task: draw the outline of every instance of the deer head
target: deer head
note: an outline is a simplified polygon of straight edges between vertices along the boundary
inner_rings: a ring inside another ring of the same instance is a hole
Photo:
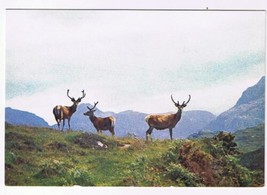
[[[90,116],[88,117],[93,116],[94,116],[94,112],[96,111],[95,108],[98,103],[98,102],[94,103],[94,105],[91,109],[88,105],[87,108],[90,110],[83,114],[88,116]]]
[[[186,101],[186,104],[184,100],[183,102],[180,106],[179,101],[175,102],[171,94],[171,99],[176,107],[180,110],[181,110],[185,107],[186,107],[189,102],[191,98],[191,95],[189,95],[189,98],[187,102]]]
[[[69,92],[69,88],[67,91],[67,95],[71,100],[76,107],[86,95],[84,91],[83,89],[82,91],[82,97],[77,98],[77,99],[76,101],[74,97],[70,97]]]

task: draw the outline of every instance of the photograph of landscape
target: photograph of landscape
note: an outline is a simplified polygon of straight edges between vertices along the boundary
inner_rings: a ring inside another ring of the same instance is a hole
[[[5,186],[38,186],[153,187],[264,187],[265,153],[265,96],[266,20],[265,11],[180,10],[148,9],[72,9],[6,9],[5,121],[5,145],[4,164]]]

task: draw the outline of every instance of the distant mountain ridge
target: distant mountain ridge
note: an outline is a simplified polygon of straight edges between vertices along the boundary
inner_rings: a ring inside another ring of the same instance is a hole
[[[113,116],[116,118],[115,127],[115,134],[120,137],[130,135],[134,135],[138,137],[145,138],[145,133],[148,128],[148,126],[144,118],[148,114],[131,110],[127,110],[122,112],[116,113],[108,111],[109,112],[102,112],[101,110],[97,109],[95,113],[96,117],[102,117]],[[215,119],[216,116],[211,113],[207,111],[201,111],[198,110],[194,111],[183,111],[181,121],[177,124],[173,131],[174,137],[179,138],[185,138],[193,133],[198,131],[205,126],[211,121]],[[96,132],[95,128],[91,122],[88,116],[84,116],[83,113],[87,111],[87,106],[92,107],[92,105],[87,103],[82,103],[77,109],[71,120],[71,125],[73,129],[77,130],[81,130],[93,132]],[[160,131],[154,130],[152,136],[159,138],[169,138],[169,134],[168,131]],[[108,134],[110,132],[104,132]]]
[[[244,91],[234,107],[222,113],[218,117],[207,111],[196,110],[190,111],[183,111],[181,119],[173,130],[173,138],[186,138],[192,134],[196,134],[200,131],[206,130],[219,131],[223,130],[226,131],[234,132],[238,130],[256,126],[260,124],[264,124],[265,120],[265,77],[262,77],[258,83]],[[136,136],[141,138],[145,138],[145,134],[148,127],[144,119],[147,114],[145,113],[129,110],[117,113],[109,111],[104,112],[96,108],[95,115],[99,117],[113,116],[116,118],[115,127],[115,132],[116,136],[122,137],[127,135]],[[36,116],[35,114],[10,108],[5,108],[6,116],[6,122],[15,125],[23,125],[41,127],[50,127],[46,121],[40,117]],[[93,107],[88,103],[83,103],[78,106],[77,110],[73,115],[71,119],[71,129],[75,130],[79,130],[96,133],[96,131],[88,116],[82,114],[87,111],[87,106]],[[157,131],[159,130],[153,130],[152,137],[160,139],[164,139],[169,138],[169,134],[168,130]],[[52,128],[57,128],[57,125],[53,125]],[[67,122],[64,129],[68,128]],[[107,130],[104,134],[110,134]]]
[[[116,118],[115,127],[115,132],[116,136],[122,137],[127,136],[134,136],[142,138],[145,138],[145,136],[148,126],[144,119],[147,114],[135,111],[129,110],[118,113],[110,112],[103,112],[97,108],[95,114],[98,117],[114,116]],[[185,138],[193,133],[197,132],[216,117],[211,112],[195,110],[197,111],[185,111],[182,113],[182,117],[180,121],[176,126],[173,131],[174,138]],[[6,108],[6,122],[15,125],[23,125],[32,126],[49,127],[48,123],[41,118],[31,113],[17,110],[10,108]],[[79,130],[96,133],[96,130],[88,116],[82,114],[87,111],[87,106],[92,107],[92,105],[88,103],[83,103],[78,106],[76,111],[73,115],[71,119],[71,129],[75,130]],[[152,136],[155,138],[162,139],[169,138],[168,130],[164,131],[160,131],[154,130]],[[57,124],[50,126],[51,127],[57,129]],[[67,122],[65,124],[65,131],[68,127]],[[103,133],[108,134],[111,134],[107,131]]]
[[[263,76],[258,83],[244,91],[241,96],[238,100],[235,106],[226,111],[222,113],[213,121],[208,125],[204,128],[209,130],[218,131],[223,130],[227,131],[234,132],[240,129],[256,126],[265,122],[265,76]]]
[[[32,113],[24,111],[13,109],[9,107],[8,107],[6,108],[5,109],[5,121],[8,123],[15,125],[22,125],[34,127],[49,127],[49,125],[45,120],[38,116]]]

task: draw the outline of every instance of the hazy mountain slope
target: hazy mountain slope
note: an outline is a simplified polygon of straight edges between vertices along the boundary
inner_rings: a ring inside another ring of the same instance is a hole
[[[181,119],[175,128],[174,133],[175,136],[178,137],[185,138],[192,134],[197,132],[199,131],[217,117],[211,113],[207,111],[193,110],[195,111],[185,111],[182,113],[182,117]]]
[[[265,77],[262,77],[258,83],[244,91],[242,95],[237,102],[235,106],[219,115],[216,119],[209,124],[206,128],[215,131],[224,130],[233,132],[237,130],[255,126],[264,123],[265,119],[265,82]]]
[[[250,87],[242,93],[242,95],[237,102],[235,106],[238,106],[243,104],[247,104],[252,101],[259,99],[262,99],[260,98],[264,97],[265,91],[265,76],[261,78],[257,84],[251,87]]]

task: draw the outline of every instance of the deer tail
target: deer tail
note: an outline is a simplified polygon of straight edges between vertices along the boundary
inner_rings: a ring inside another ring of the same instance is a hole
[[[150,115],[147,115],[145,118],[145,122],[146,120],[147,124],[150,118]]]
[[[54,115],[56,120],[59,119],[63,118],[62,117],[62,111],[61,106],[56,106],[55,108],[54,106],[53,113]]]
[[[116,119],[113,117],[111,117],[111,127],[114,128],[115,127],[115,123]]]

